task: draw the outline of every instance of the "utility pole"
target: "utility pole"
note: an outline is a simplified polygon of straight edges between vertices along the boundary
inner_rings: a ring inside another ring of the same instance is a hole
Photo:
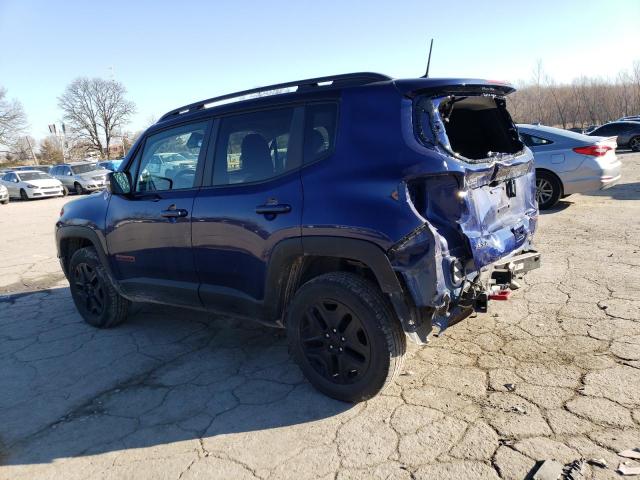
[[[29,140],[28,136],[25,136],[25,139],[29,147],[32,157],[32,159],[35,165],[39,165],[37,158],[34,153],[30,140]]]

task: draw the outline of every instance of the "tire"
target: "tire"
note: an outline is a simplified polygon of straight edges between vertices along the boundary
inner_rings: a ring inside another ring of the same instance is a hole
[[[0,202],[0,203],[4,205],[8,204],[9,203],[9,199],[7,199]]]
[[[640,136],[637,136],[630,139],[629,143],[629,147],[632,151],[636,152],[640,152]]]
[[[62,196],[67,196],[69,193],[69,191],[67,187],[63,185],[62,188]]]
[[[562,194],[562,187],[557,177],[552,173],[542,170],[536,170],[536,199],[538,202],[538,206],[540,210],[546,210],[551,208],[557,204]]]
[[[72,297],[79,312],[85,321],[96,328],[109,328],[117,325],[126,320],[130,302],[118,294],[98,256],[94,247],[86,247],[77,250],[72,256],[69,264],[68,275]]]
[[[321,392],[335,399],[348,402],[359,402],[371,398],[389,386],[401,370],[406,349],[406,338],[398,320],[393,313],[388,303],[376,285],[354,274],[343,272],[333,272],[316,277],[305,284],[298,290],[289,307],[286,320],[287,335],[291,354],[310,383]]]
[[[29,200],[29,198],[25,190],[24,189],[20,189],[20,199],[24,201]]]
[[[83,188],[78,182],[74,183],[74,189],[76,194],[79,195],[83,194],[84,193],[84,189]]]

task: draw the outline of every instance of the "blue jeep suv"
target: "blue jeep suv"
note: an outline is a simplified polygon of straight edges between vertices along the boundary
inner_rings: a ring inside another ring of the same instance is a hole
[[[540,257],[530,246],[538,217],[531,152],[522,144],[506,108],[506,96],[514,90],[509,84],[475,79],[393,79],[377,73],[356,73],[286,83],[212,98],[170,111],[140,137],[118,171],[110,174],[108,190],[65,204],[56,227],[58,254],[76,306],[86,321],[97,327],[111,327],[125,320],[131,301],[153,302],[228,314],[286,329],[292,354],[311,383],[325,394],[346,401],[360,401],[376,395],[399,374],[408,339],[424,345],[433,327],[441,330],[477,311],[486,311],[489,299],[505,299],[521,275],[539,265]]]

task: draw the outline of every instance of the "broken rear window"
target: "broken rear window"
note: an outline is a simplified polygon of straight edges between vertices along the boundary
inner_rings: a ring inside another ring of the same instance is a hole
[[[504,98],[490,95],[473,95],[471,96],[449,96],[437,98],[421,98],[416,102],[417,126],[417,133],[420,140],[428,144],[438,144],[457,156],[471,163],[487,162],[504,155],[512,155],[521,151],[523,147],[511,118],[506,109]]]

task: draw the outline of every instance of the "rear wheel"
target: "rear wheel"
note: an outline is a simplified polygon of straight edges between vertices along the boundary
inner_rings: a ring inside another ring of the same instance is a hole
[[[109,328],[123,322],[126,318],[130,302],[118,294],[111,282],[97,254],[94,247],[85,247],[76,251],[72,256],[69,264],[68,273],[72,297],[79,312],[87,323],[99,328]]]
[[[636,136],[631,139],[629,143],[629,146],[632,151],[636,152],[640,151],[640,136]]]
[[[342,401],[357,402],[371,398],[388,386],[401,370],[406,346],[406,339],[398,321],[378,288],[370,282],[354,274],[342,272],[334,272],[314,278],[300,288],[292,301],[287,317],[287,334],[292,355],[311,384],[326,395]]]
[[[552,208],[558,201],[562,193],[561,185],[556,176],[543,170],[536,170],[536,201],[537,199],[539,209],[543,210]]]
[[[20,196],[21,200],[29,200],[29,198],[25,190],[24,189],[20,189]]]
[[[80,184],[76,182],[74,185],[75,193],[78,195],[80,195],[84,193],[84,189],[83,188]]]

